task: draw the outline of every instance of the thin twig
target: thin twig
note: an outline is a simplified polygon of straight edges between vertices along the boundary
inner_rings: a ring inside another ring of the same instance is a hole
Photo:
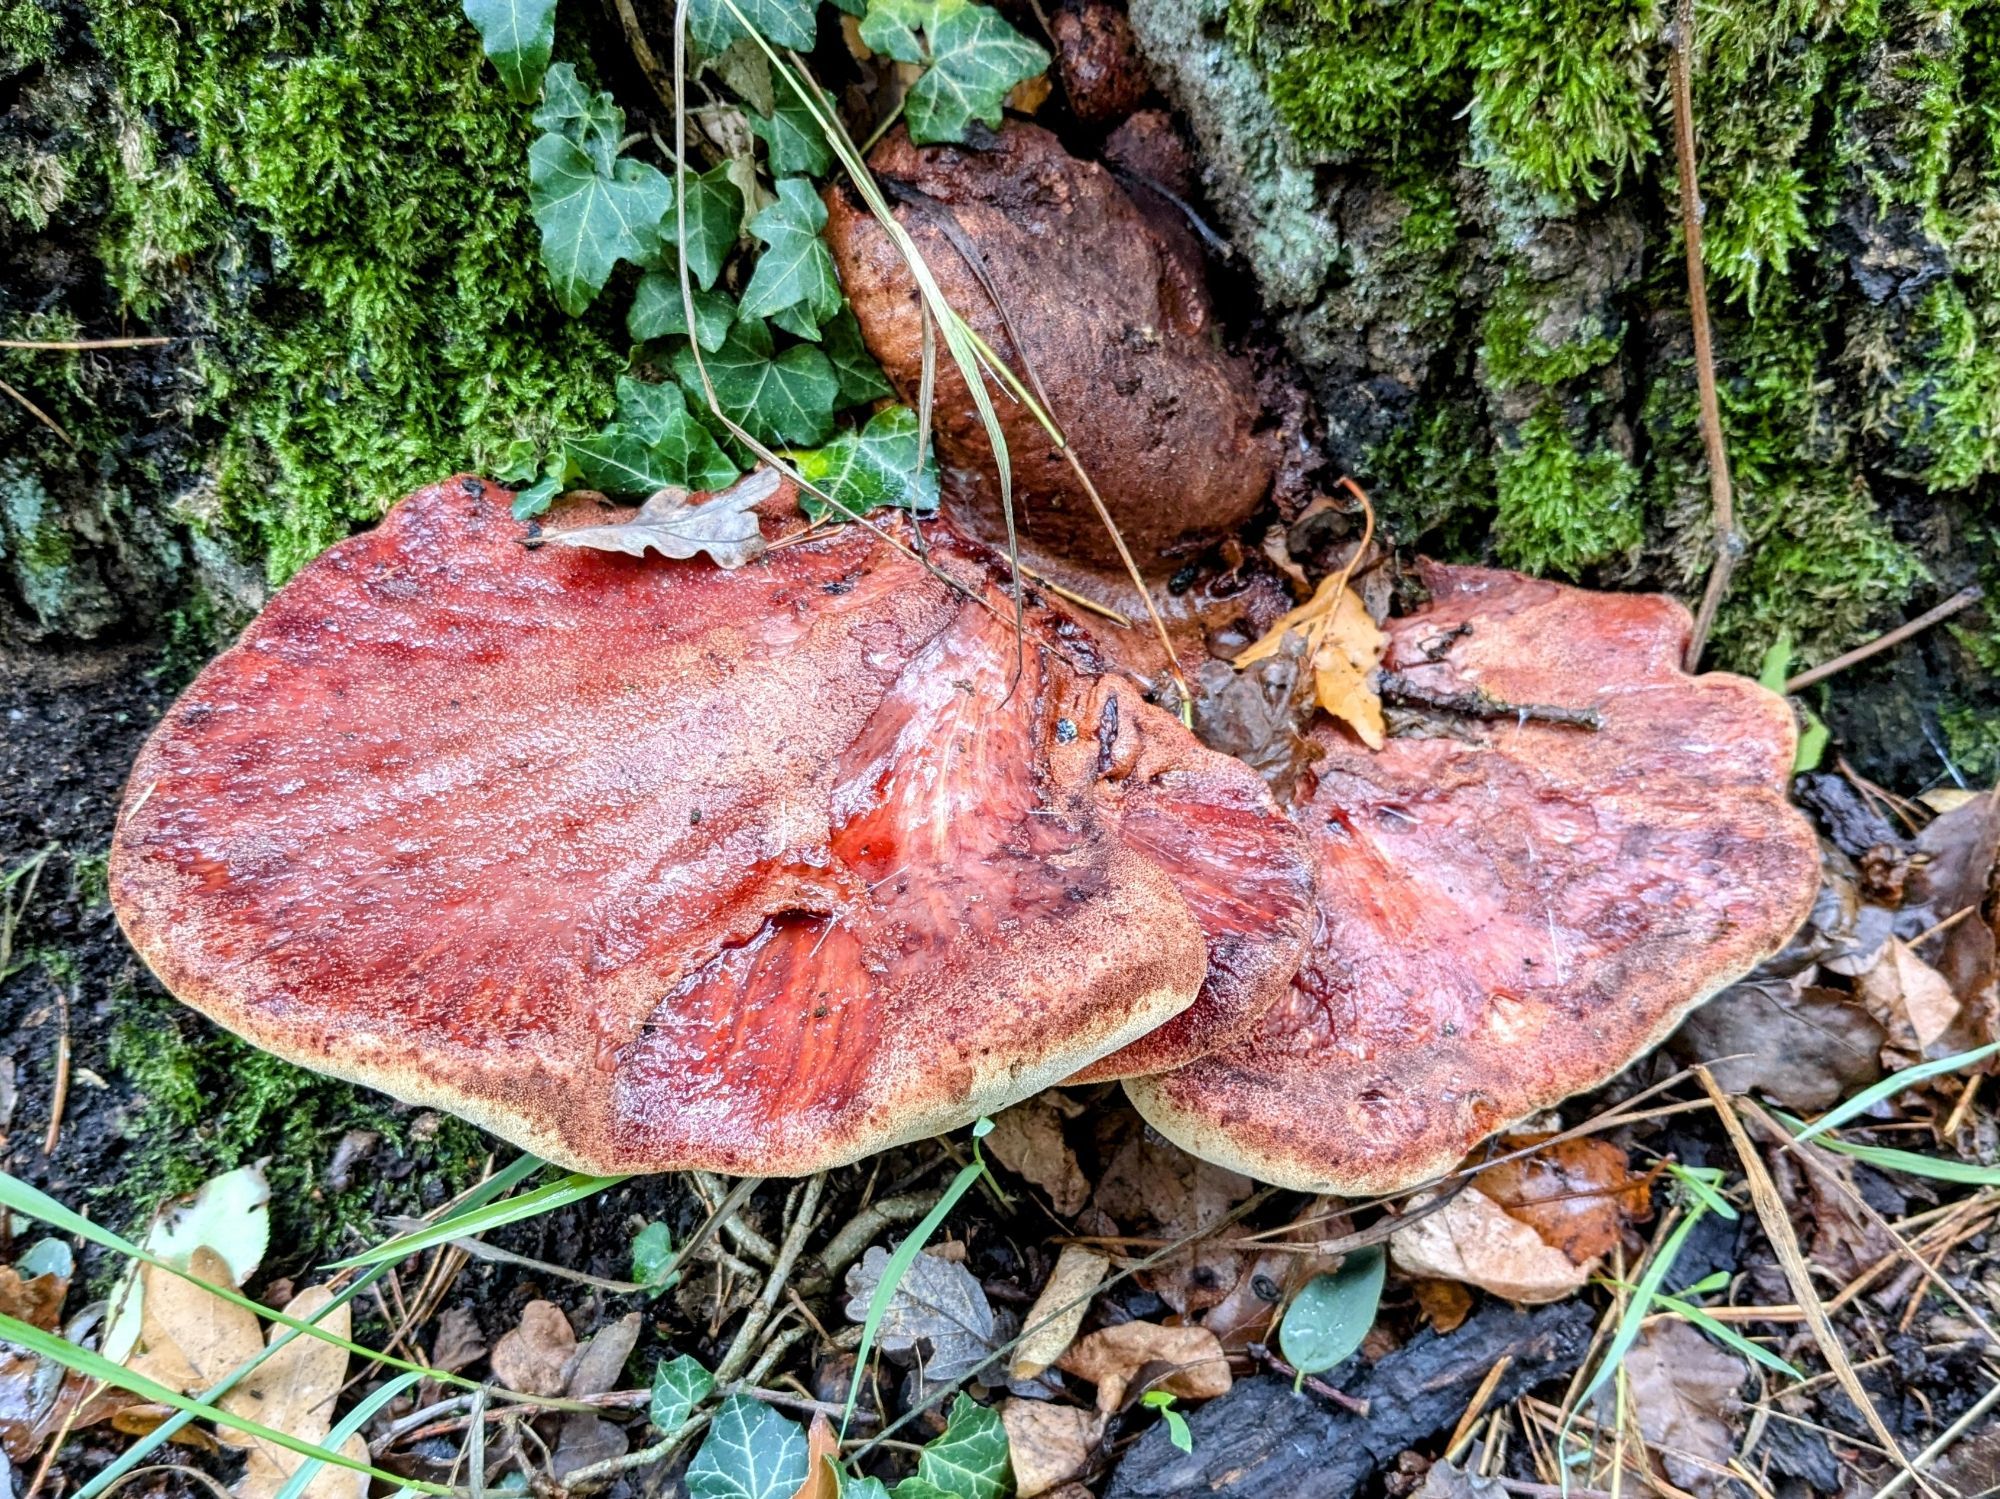
[[[173,336],[143,337],[56,341],[0,339],[0,349],[58,352],[80,352],[105,349],[118,349],[161,346],[180,341]]]
[[[1689,287],[1690,310],[1702,435],[1707,457],[1714,528],[1715,556],[1686,651],[1685,666],[1691,672],[1698,666],[1743,543],[1735,527],[1732,484],[1719,407],[1705,277],[1691,83],[1694,60],[1694,24],[1692,0],[1677,0],[1668,59],[1673,107],[1676,162]]]
[[[1850,667],[1896,646],[1967,608],[1983,597],[1983,589],[1976,584],[1961,590],[1934,608],[1866,643],[1787,680],[1783,690],[1788,694],[1797,693]]]
[[[55,1057],[55,1071],[49,1121],[43,1144],[44,1157],[53,1156],[57,1148],[70,1085],[72,1044],[70,1032],[71,1012],[71,996],[67,987],[57,984],[59,1028]]]
[[[13,399],[35,418],[54,432],[73,450],[79,446],[74,438],[53,418],[20,391],[4,380],[0,380],[0,393]]]

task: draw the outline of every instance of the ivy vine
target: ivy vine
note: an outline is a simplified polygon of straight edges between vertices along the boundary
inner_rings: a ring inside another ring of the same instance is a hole
[[[616,418],[599,432],[562,438],[552,449],[511,451],[497,476],[518,486],[514,511],[523,520],[543,512],[560,493],[579,486],[630,499],[673,485],[699,492],[727,486],[756,459],[730,425],[785,456],[827,499],[804,497],[813,519],[839,519],[882,507],[931,511],[939,496],[935,459],[920,443],[920,425],[867,353],[822,233],[827,215],[819,194],[835,156],[790,71],[772,69],[765,46],[806,51],[817,40],[818,0],[688,0],[689,75],[724,102],[696,141],[709,159],[677,165],[659,138],[628,134],[625,114],[608,92],[589,90],[570,62],[554,62],[556,0],[462,0],[503,89],[519,103],[536,103],[526,189],[540,236],[539,256],[558,306],[574,317],[593,307],[623,263],[638,270],[625,322],[634,343],[631,370],[619,381]],[[997,128],[1008,92],[1046,70],[1050,57],[991,8],[966,0],[833,0],[849,16],[849,45],[896,63],[906,85],[897,109],[915,143],[962,142],[975,123]]]

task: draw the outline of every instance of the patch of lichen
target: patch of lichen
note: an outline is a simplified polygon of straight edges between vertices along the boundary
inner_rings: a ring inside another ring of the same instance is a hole
[[[409,488],[458,467],[491,465],[511,443],[595,423],[608,414],[623,343],[608,313],[580,320],[562,316],[544,290],[524,188],[529,112],[502,95],[458,9],[391,0],[275,0],[247,8],[205,0],[146,6],[92,0],[92,30],[115,79],[119,161],[99,250],[107,275],[134,314],[148,318],[174,308],[206,331],[190,353],[200,380],[199,414],[213,424],[212,495],[196,521],[229,534],[277,582]]]
[[[463,1121],[439,1115],[412,1116],[367,1091],[293,1066],[221,1032],[159,994],[127,990],[114,996],[119,1016],[110,1043],[110,1067],[136,1094],[117,1180],[97,1187],[99,1215],[124,1226],[141,1221],[164,1200],[193,1190],[218,1172],[261,1160],[272,1188],[273,1244],[282,1245],[287,1262],[307,1263],[326,1258],[350,1227],[373,1233],[384,1210],[429,1206],[470,1184],[493,1145]],[[366,1170],[337,1190],[327,1179],[327,1167],[340,1139],[355,1129],[375,1132],[383,1156],[406,1155],[415,1165],[393,1184]]]

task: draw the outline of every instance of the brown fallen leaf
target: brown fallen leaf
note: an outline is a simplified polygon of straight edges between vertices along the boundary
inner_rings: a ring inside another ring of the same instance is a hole
[[[1413,1293],[1426,1321],[1439,1335],[1448,1335],[1464,1322],[1473,1307],[1473,1298],[1463,1283],[1455,1281],[1422,1279],[1413,1282]]]
[[[1026,1333],[1017,1346],[1011,1368],[1012,1377],[1018,1380],[1034,1379],[1059,1360],[1073,1342],[1089,1307],[1090,1297],[1109,1269],[1109,1258],[1078,1244],[1064,1246],[1048,1279],[1022,1324]],[[1045,1327],[1038,1325],[1053,1315]]]
[[[1043,1401],[1011,1398],[1002,1403],[999,1413],[1008,1438],[1009,1457],[1019,1499],[1032,1499],[1051,1491],[1083,1472],[1103,1435],[1105,1420],[1102,1414]]]
[[[432,1347],[431,1367],[456,1374],[485,1357],[488,1352],[478,1318],[469,1308],[455,1307],[447,1308],[440,1316]]]
[[[1324,579],[1312,599],[1281,617],[1264,636],[1234,659],[1239,671],[1281,651],[1286,632],[1304,632],[1317,701],[1330,714],[1348,724],[1370,749],[1381,749],[1386,735],[1380,699],[1371,679],[1387,648],[1387,638],[1370,616],[1361,597],[1348,587],[1345,571]]]
[[[1720,1086],[1730,1094],[1760,1093],[1786,1108],[1807,1113],[1823,1110],[1880,1079],[1884,1030],[1848,992],[1811,983],[1815,968],[1791,977],[1754,975],[1726,989],[1691,1015],[1668,1045],[1678,1057],[1707,1063]]]
[[[643,1314],[631,1312],[616,1322],[603,1327],[578,1349],[571,1361],[565,1392],[569,1398],[581,1400],[610,1391],[618,1386],[642,1328]]]
[[[1646,1441],[1658,1450],[1670,1480],[1681,1489],[1698,1494],[1717,1493],[1725,1476],[1717,1472],[1735,1453],[1738,1437],[1739,1390],[1749,1375],[1747,1363],[1717,1346],[1687,1323],[1665,1318],[1648,1326],[1624,1357],[1627,1397]],[[1599,1395],[1599,1421],[1613,1421],[1610,1390]]]
[[[566,1388],[568,1369],[577,1347],[574,1332],[562,1310],[546,1300],[533,1300],[524,1307],[520,1323],[497,1340],[489,1359],[493,1377],[506,1388],[524,1394],[549,1397],[561,1396]]]
[[[1650,1194],[1646,1181],[1631,1177],[1626,1152],[1602,1139],[1574,1139],[1548,1144],[1531,1155],[1498,1164],[1481,1173],[1475,1188],[1501,1205],[1513,1217],[1531,1226],[1545,1242],[1563,1251],[1575,1265],[1593,1265],[1619,1241],[1624,1225],[1650,1217]],[[1535,1137],[1510,1136],[1504,1143],[1508,1150],[1535,1143]]]
[[[68,1276],[52,1272],[25,1278],[13,1266],[0,1266],[0,1312],[45,1331],[55,1329],[70,1282]]]
[[[1886,1067],[1901,1067],[1923,1059],[1928,1049],[1944,1037],[1960,1013],[1960,1002],[1947,981],[1899,938],[1890,938],[1877,962],[1855,978],[1856,996],[1886,1033],[1882,1059]]]
[[[1562,1250],[1546,1243],[1531,1225],[1511,1215],[1474,1185],[1460,1192],[1441,1208],[1396,1231],[1388,1243],[1391,1260],[1401,1272],[1412,1277],[1465,1282],[1512,1301],[1534,1303],[1558,1300],[1586,1284],[1593,1266],[1576,1264]],[[1420,1194],[1408,1200],[1412,1211],[1431,1201],[1436,1194]]]
[[[838,1468],[839,1438],[824,1412],[815,1412],[808,1431],[808,1473],[790,1499],[839,1499],[841,1486]]]
[[[651,549],[670,559],[688,559],[704,552],[722,568],[737,568],[762,555],[766,549],[754,507],[779,488],[780,476],[775,469],[761,468],[696,505],[687,490],[670,487],[655,492],[629,519],[603,525],[546,531],[542,538],[546,543],[618,552],[641,558]]]
[[[1065,1112],[1058,1102],[1059,1095],[1043,1093],[998,1115],[984,1148],[1007,1169],[1046,1191],[1056,1212],[1066,1218],[1080,1211],[1089,1199],[1092,1189],[1064,1135]]]
[[[1112,1155],[1093,1196],[1093,1205],[1130,1232],[1150,1227],[1156,1236],[1172,1242],[1215,1226],[1254,1189],[1249,1177],[1195,1158],[1146,1128],[1137,1128]],[[1190,1316],[1222,1301],[1239,1281],[1248,1256],[1226,1240],[1212,1236],[1191,1244],[1186,1250],[1136,1276],[1142,1286],[1158,1295],[1179,1315]]]
[[[262,1349],[266,1340],[255,1314],[172,1272],[153,1265],[140,1266],[139,1285],[142,1297],[141,1335],[126,1363],[130,1370],[185,1395],[205,1389]],[[216,1249],[200,1244],[189,1255],[188,1272],[199,1280],[235,1289],[230,1269]]]
[[[322,1442],[332,1428],[335,1404],[344,1382],[349,1356],[346,1350],[317,1337],[298,1336],[268,1356],[255,1379],[243,1382],[222,1396],[219,1404],[230,1413],[312,1443]],[[226,1443],[249,1448],[242,1477],[233,1489],[237,1499],[274,1499],[305,1460],[301,1455],[258,1437],[248,1437],[225,1428],[221,1434]],[[305,1487],[304,1499],[366,1499],[366,1475],[330,1464],[322,1466]],[[289,1305],[290,1315],[310,1320],[334,1299],[325,1285],[302,1289]],[[351,1338],[351,1311],[345,1303],[320,1318],[317,1325],[337,1338]],[[367,1441],[357,1432],[337,1450],[358,1461],[368,1460]],[[275,1323],[268,1330],[272,1344],[289,1331]]]
[[[1097,1408],[1106,1413],[1122,1407],[1129,1382],[1152,1366],[1159,1366],[1146,1374],[1147,1390],[1162,1389],[1187,1399],[1209,1399],[1227,1392],[1233,1382],[1226,1355],[1216,1335],[1205,1328],[1193,1326],[1169,1327],[1146,1321],[1132,1321],[1094,1332],[1078,1341],[1057,1363],[1060,1369],[1097,1386]]]

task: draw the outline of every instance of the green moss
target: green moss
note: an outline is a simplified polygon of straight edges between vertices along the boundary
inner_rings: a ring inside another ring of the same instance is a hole
[[[1933,286],[1921,300],[1893,366],[1894,375],[1868,419],[1872,429],[1890,438],[1901,452],[1900,469],[1935,491],[1972,485],[2000,459],[2000,339],[1982,331],[1974,310],[1956,283],[1948,281]]]
[[[212,521],[279,580],[410,488],[457,468],[491,463],[511,443],[593,425],[608,414],[624,341],[608,311],[581,321],[562,316],[545,293],[523,186],[530,111],[505,99],[457,9],[378,0],[278,1],[248,8],[205,0],[146,6],[91,0],[95,35],[114,69],[127,117],[100,254],[116,288],[141,316],[178,305],[212,330],[194,352],[201,389],[197,410],[220,423]]]
[[[110,1066],[139,1096],[127,1126],[128,1146],[119,1180],[98,1189],[112,1221],[135,1222],[168,1197],[191,1191],[219,1172],[262,1159],[272,1187],[273,1240],[298,1262],[323,1257],[347,1227],[368,1227],[382,1208],[376,1180],[365,1178],[336,1193],[322,1180],[332,1151],[348,1130],[365,1129],[381,1133],[387,1146],[414,1148],[419,1166],[393,1193],[404,1203],[433,1199],[466,1186],[492,1145],[478,1131],[458,1120],[436,1115],[438,1129],[423,1142],[411,1142],[408,1121],[378,1095],[300,1069],[215,1030],[169,1000],[124,992],[114,998],[120,1015],[111,1039]]]
[[[1528,386],[1553,386],[1579,378],[1618,357],[1620,328],[1609,325],[1602,309],[1594,309],[1574,321],[1567,316],[1568,299],[1529,279],[1518,265],[1510,265],[1487,307],[1482,352],[1487,380],[1499,390]]]
[[[1605,4],[1568,0],[1529,10],[1505,0],[1442,0],[1438,3],[1383,5],[1363,0],[1320,0],[1310,5],[1234,0],[1230,10],[1230,34],[1266,60],[1271,98],[1285,124],[1310,153],[1334,160],[1359,151],[1392,156],[1450,151],[1452,143],[1434,135],[1434,120],[1469,115],[1473,159],[1536,190],[1567,196],[1597,196],[1612,188],[1655,148],[1646,87],[1647,43],[1657,26],[1650,0]]]
[[[1989,784],[2000,777],[2000,717],[1987,706],[1955,706],[1944,709],[1940,716],[1940,723],[1952,762],[1961,775],[1974,785]]]
[[[1480,413],[1467,402],[1428,397],[1420,401],[1417,411],[1371,450],[1363,469],[1384,526],[1391,536],[1428,538],[1427,544],[1448,554],[1475,557],[1482,551],[1480,537],[1493,506],[1493,470]]]
[[[53,50],[57,21],[54,11],[37,0],[0,0],[0,76],[19,71],[49,57]]]
[[[77,900],[87,907],[101,906],[108,903],[108,870],[109,854],[107,850],[75,857],[71,865],[72,886]]]
[[[1552,402],[1544,404],[1521,426],[1515,441],[1503,443],[1493,462],[1497,508],[1493,542],[1506,564],[1533,573],[1577,574],[1591,567],[1618,561],[1636,552],[1643,537],[1644,515],[1638,500],[1639,472],[1626,457],[1601,446],[1580,450],[1559,408]]]

